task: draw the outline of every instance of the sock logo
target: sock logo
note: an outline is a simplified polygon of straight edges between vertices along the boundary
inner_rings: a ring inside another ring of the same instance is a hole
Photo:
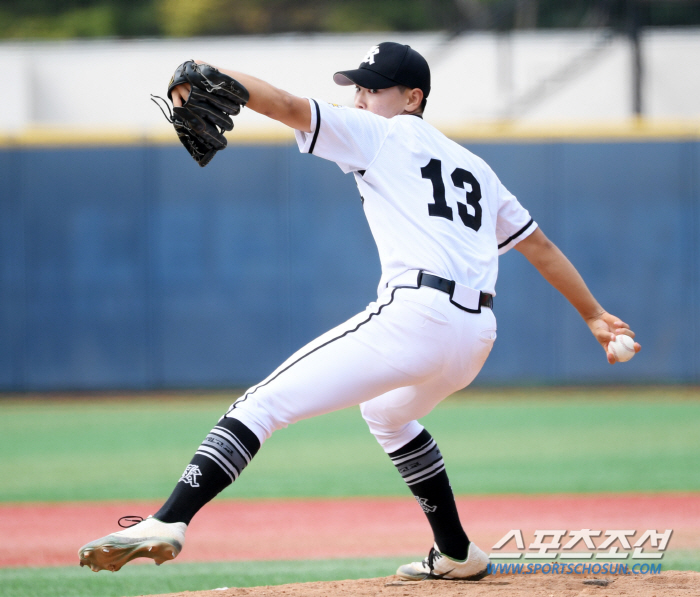
[[[432,513],[437,510],[437,506],[429,506],[427,498],[423,498],[416,496],[414,496],[418,502],[422,509],[424,513]]]
[[[198,466],[193,464],[189,464],[183,473],[179,481],[188,484],[194,488],[201,486],[197,482],[197,477],[202,475],[201,471]]]

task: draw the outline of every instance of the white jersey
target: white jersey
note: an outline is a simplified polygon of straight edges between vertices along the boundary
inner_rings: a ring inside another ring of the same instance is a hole
[[[476,290],[494,294],[498,270],[498,256],[532,233],[537,227],[529,213],[505,187],[485,162],[415,115],[401,115],[388,119],[364,110],[340,107],[311,99],[312,133],[295,132],[300,150],[336,162],[345,173],[353,172],[359,189],[370,228],[378,248],[382,271],[379,289],[380,293],[398,276],[409,270],[423,270]]]

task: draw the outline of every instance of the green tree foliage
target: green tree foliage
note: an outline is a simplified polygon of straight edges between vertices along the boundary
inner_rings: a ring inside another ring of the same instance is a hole
[[[448,27],[458,12],[452,0],[270,0],[200,0],[196,3],[189,0],[155,0],[163,32],[167,35],[182,36],[300,32],[344,32],[377,30],[388,31],[412,31],[444,29]]]
[[[0,38],[13,39],[60,39],[83,38],[152,36],[162,35],[162,28],[156,17],[155,4],[150,0],[140,2],[136,0],[64,0],[60,1],[46,0],[1,0],[0,5]]]
[[[0,0],[0,39],[55,39],[113,37],[178,37],[258,34],[297,32],[408,31],[439,30],[457,33],[470,30],[501,30],[539,28],[626,27],[633,13],[642,26],[700,26],[700,0],[372,0]]]

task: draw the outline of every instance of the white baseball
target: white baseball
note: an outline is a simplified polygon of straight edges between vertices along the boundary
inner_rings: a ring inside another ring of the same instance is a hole
[[[615,356],[616,360],[620,362],[625,362],[630,360],[635,355],[634,344],[634,340],[628,336],[623,334],[621,335],[617,335],[615,341],[609,343],[608,347],[608,351]]]

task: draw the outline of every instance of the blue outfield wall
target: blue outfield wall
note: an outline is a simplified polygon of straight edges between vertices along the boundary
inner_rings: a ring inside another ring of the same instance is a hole
[[[0,391],[243,386],[261,380],[298,347],[359,311],[376,296],[379,262],[353,179],[331,163],[300,153],[290,145],[231,146],[204,169],[198,168],[181,147],[4,148],[0,154]],[[700,382],[700,142],[601,142],[468,143],[468,147],[487,161],[579,269],[605,308],[627,320],[637,331],[644,351],[629,363],[610,367],[580,317],[515,250],[502,257],[495,307],[499,328],[496,346],[477,382],[483,384]]]

